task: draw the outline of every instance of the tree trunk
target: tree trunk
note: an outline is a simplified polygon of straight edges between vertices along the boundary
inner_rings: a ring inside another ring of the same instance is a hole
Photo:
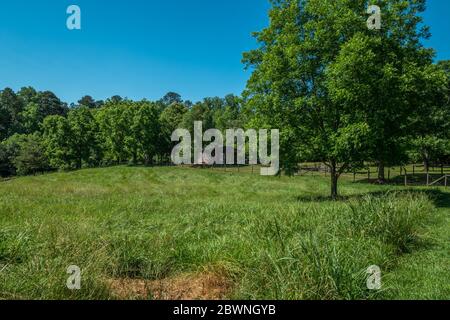
[[[332,161],[331,164],[331,197],[333,200],[337,200],[338,196],[338,181],[339,175],[337,172],[337,166],[335,161]]]
[[[148,168],[151,164],[151,155],[147,152],[145,156],[145,160],[144,160],[146,168],[147,166]]]
[[[426,157],[424,157],[424,166],[425,172],[429,172],[430,166],[430,162],[428,158]]]
[[[132,159],[133,165],[137,165],[137,152],[135,149],[132,154]]]
[[[384,184],[386,183],[385,172],[385,165],[383,161],[380,161],[378,167],[378,183],[380,184]]]

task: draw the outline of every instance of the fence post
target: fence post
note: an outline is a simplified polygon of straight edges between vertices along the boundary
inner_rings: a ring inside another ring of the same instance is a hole
[[[354,172],[353,175],[353,181],[355,184],[356,180],[356,172]]]
[[[428,171],[427,173],[427,186],[429,186],[430,182],[430,176]]]
[[[446,174],[445,179],[445,188],[447,188],[448,184],[448,177]]]
[[[368,173],[368,181],[370,182],[371,177],[371,173],[370,168],[369,166]]]
[[[405,177],[404,175],[405,187],[409,186],[408,185],[407,174],[406,168],[405,170]]]

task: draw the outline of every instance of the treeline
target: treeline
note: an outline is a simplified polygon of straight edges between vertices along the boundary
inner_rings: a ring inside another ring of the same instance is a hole
[[[254,119],[255,115],[239,96],[229,95],[224,98],[206,98],[201,102],[183,101],[179,94],[171,92],[158,101],[134,101],[115,96],[105,101],[97,101],[89,96],[82,97],[76,105],[68,105],[60,100],[55,94],[49,91],[39,92],[29,86],[16,92],[9,88],[0,91],[0,175],[4,177],[8,176],[33,174],[58,169],[67,170],[121,164],[138,164],[151,165],[169,162],[171,151],[174,145],[170,140],[171,134],[176,128],[185,128],[192,130],[194,121],[203,121],[204,129],[215,128],[223,131],[230,128],[245,128],[258,126]],[[446,105],[432,107],[418,119],[412,119],[416,135],[408,135],[395,141],[402,147],[391,148],[397,152],[391,155],[391,165],[412,162],[421,162],[428,166],[434,163],[450,163],[450,108]],[[449,73],[449,62],[443,62],[439,64]],[[321,161],[311,156],[308,161]]]
[[[229,95],[224,98],[206,98],[200,102],[183,101],[179,94],[171,92],[158,101],[133,101],[116,95],[104,101],[97,101],[89,96],[82,97],[76,105],[64,103],[51,91],[38,92],[29,86],[16,92],[9,88],[0,91],[0,176],[26,175],[60,169],[67,170],[121,164],[136,164],[151,165],[169,162],[172,149],[174,145],[170,140],[172,132],[178,128],[186,128],[192,131],[194,121],[202,121],[204,129],[215,128],[224,131],[231,128],[258,128],[257,116],[249,103],[234,95]],[[450,110],[448,104],[430,107],[417,118],[411,118],[409,127],[416,129],[395,140],[396,146],[391,149],[389,165],[398,165],[410,162],[421,162],[428,166],[434,163],[450,163]],[[450,62],[441,62],[439,65],[450,75]],[[306,161],[322,161],[311,155]],[[368,157],[366,161],[376,163],[376,159]]]
[[[133,101],[116,95],[104,101],[97,101],[89,96],[82,97],[76,105],[68,105],[60,100],[55,94],[49,91],[39,92],[29,86],[16,92],[9,88],[0,91],[0,175],[4,177],[8,176],[33,174],[58,169],[67,170],[121,164],[139,164],[150,165],[169,162],[171,151],[174,145],[170,140],[171,134],[176,128],[185,128],[192,130],[194,121],[202,121],[205,129],[216,128],[223,131],[230,128],[245,128],[258,126],[254,111],[239,97],[230,94],[224,98],[206,98],[201,102],[183,101],[179,94],[171,92],[158,101]],[[434,163],[450,163],[450,111],[447,104],[433,106],[422,113],[420,118],[412,118],[410,127],[415,129],[394,142],[398,145],[391,150],[389,165],[398,165],[410,162],[422,162],[426,167]],[[438,64],[449,74],[449,61]],[[304,161],[322,161],[311,156]],[[365,159],[375,163],[376,159]]]
[[[39,92],[29,87],[16,92],[8,88],[0,91],[0,164],[0,176],[5,176],[33,174],[58,169],[67,170],[121,164],[136,164],[153,165],[157,163],[168,163],[173,146],[171,135],[176,128],[187,128],[192,130],[194,121],[203,121],[205,127],[222,129],[243,127],[246,121],[242,109],[242,100],[237,96],[229,95],[224,98],[206,98],[200,102],[183,101],[179,94],[171,92],[158,101],[133,101],[116,95],[105,101],[97,101],[88,95],[79,100],[78,104],[68,106],[51,92]]]

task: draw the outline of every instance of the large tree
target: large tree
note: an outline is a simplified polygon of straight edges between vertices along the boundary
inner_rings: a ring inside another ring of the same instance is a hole
[[[255,115],[251,125],[281,129],[281,163],[288,172],[294,170],[299,161],[315,159],[322,160],[331,171],[331,196],[337,198],[337,183],[340,176],[346,170],[359,167],[370,154],[376,153],[376,160],[383,163],[392,153],[395,142],[408,120],[396,114],[404,115],[412,105],[403,94],[408,91],[403,86],[408,83],[408,76],[415,74],[415,63],[419,67],[426,66],[432,53],[421,48],[420,39],[426,35],[426,29],[420,30],[416,27],[421,21],[419,14],[425,9],[423,0],[398,0],[370,1],[382,7],[383,21],[381,30],[370,30],[367,26],[367,0],[275,0],[270,15],[270,26],[256,35],[261,48],[244,54],[244,62],[254,70],[245,93],[247,108]],[[395,126],[391,128],[390,124],[395,121]]]
[[[366,33],[359,32],[343,45],[339,56],[329,69],[330,80],[329,93],[338,104],[366,110],[366,121],[370,127],[370,158],[377,163],[380,183],[385,183],[385,166],[400,164],[407,160],[403,140],[412,140],[412,136],[425,133],[422,129],[432,125],[431,116],[437,114],[432,110],[437,106],[442,107],[442,100],[446,82],[445,73],[432,63],[434,51],[423,48],[420,40],[429,36],[426,28],[419,29],[421,19],[419,15],[425,9],[423,1],[401,1],[381,1],[383,16],[382,29]]]

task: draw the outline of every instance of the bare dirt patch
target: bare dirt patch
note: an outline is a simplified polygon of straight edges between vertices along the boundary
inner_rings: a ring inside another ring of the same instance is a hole
[[[223,275],[212,273],[202,273],[198,274],[187,274],[175,277],[152,281],[137,279],[115,279],[107,281],[113,296],[119,299],[144,299],[167,300],[218,300],[225,299],[231,288],[231,282]]]

